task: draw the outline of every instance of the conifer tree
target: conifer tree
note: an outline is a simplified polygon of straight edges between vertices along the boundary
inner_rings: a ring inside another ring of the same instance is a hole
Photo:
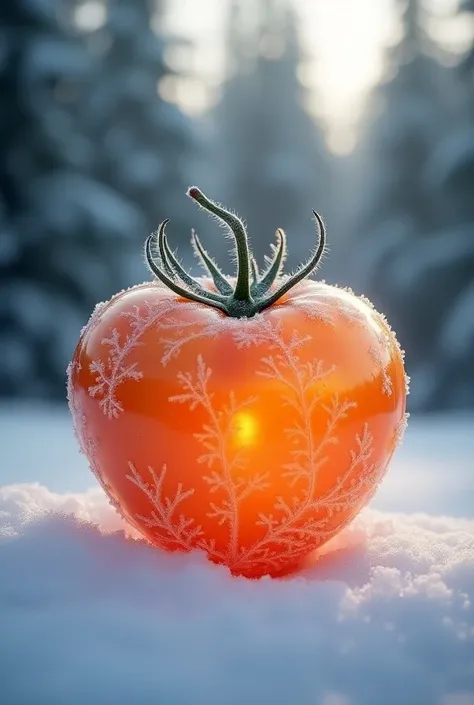
[[[172,219],[172,238],[175,245],[183,245],[179,251],[189,251],[191,206],[184,202],[184,193],[189,184],[190,163],[194,153],[195,129],[191,120],[174,104],[162,98],[160,91],[166,80],[174,76],[167,60],[167,50],[172,40],[165,36],[162,25],[162,3],[152,0],[109,0],[107,21],[90,40],[100,56],[101,66],[87,103],[87,123],[96,143],[101,145],[96,165],[96,172],[100,178],[126,197],[142,213],[145,223],[143,231],[136,234],[140,242],[167,217]]]
[[[453,72],[452,81],[458,90],[458,97],[456,118],[434,149],[426,170],[426,181],[430,190],[433,207],[440,226],[429,246],[437,255],[431,254],[426,246],[423,257],[432,261],[432,277],[431,296],[438,310],[437,315],[439,324],[432,346],[434,351],[432,395],[432,403],[443,408],[474,408],[474,156],[474,41]],[[466,0],[460,6],[461,12],[474,18],[474,1]]]
[[[323,133],[305,110],[303,90],[296,74],[303,57],[298,38],[295,16],[290,4],[281,0],[262,0],[258,5],[252,0],[241,0],[233,3],[228,25],[228,76],[216,114],[220,162],[217,192],[222,192],[222,200],[235,204],[235,209],[246,219],[254,252],[260,266],[264,265],[264,256],[270,252],[276,228],[281,227],[291,233],[293,245],[288,258],[289,267],[294,266],[307,256],[312,245],[313,227],[311,216],[311,208],[324,208],[327,164]]]
[[[139,213],[115,192],[93,177],[94,146],[79,119],[84,94],[96,68],[81,42],[60,23],[57,3],[34,0],[2,0],[0,7],[0,213],[2,243],[0,247],[0,395],[33,396],[64,399],[65,369],[80,331],[95,303],[111,296],[126,280],[129,233],[145,230]]]
[[[411,405],[413,410],[431,408],[438,403],[433,394],[436,372],[436,359],[432,346],[439,329],[442,304],[438,301],[436,279],[433,275],[433,259],[442,254],[434,239],[440,224],[432,193],[426,179],[426,173],[434,148],[447,130],[451,120],[452,78],[449,70],[438,61],[435,50],[425,30],[426,12],[419,0],[405,0],[400,6],[403,31],[401,41],[388,55],[388,76],[374,92],[371,111],[359,149],[359,170],[366,178],[360,184],[361,193],[358,229],[356,267],[361,273],[354,285],[365,292],[391,321],[407,354],[407,368],[412,377]]]

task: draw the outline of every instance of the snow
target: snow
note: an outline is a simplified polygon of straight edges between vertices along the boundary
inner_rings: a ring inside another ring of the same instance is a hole
[[[290,705],[474,705],[474,445],[472,416],[437,416],[411,419],[406,437],[372,506],[298,575],[285,580],[250,581],[230,577],[225,568],[209,565],[202,554],[168,555],[129,534],[102,494],[76,447],[69,417],[63,408],[3,405],[0,409],[2,464],[0,471],[0,664],[1,702],[7,705],[108,705],[165,703],[169,705]]]

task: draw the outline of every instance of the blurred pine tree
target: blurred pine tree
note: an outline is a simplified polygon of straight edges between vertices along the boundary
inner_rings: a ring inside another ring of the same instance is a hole
[[[440,301],[439,326],[433,345],[436,352],[435,385],[434,393],[437,404],[447,408],[474,408],[474,163],[474,36],[470,48],[462,58],[453,77],[459,91],[458,111],[454,123],[435,147],[426,168],[425,179],[441,229],[433,238],[424,255],[424,259],[432,263],[432,296],[436,303]],[[464,0],[460,6],[460,13],[474,26],[474,0]]]
[[[162,3],[155,0],[109,0],[107,21],[90,39],[91,45],[100,58],[100,68],[87,101],[84,106],[89,131],[96,143],[101,145],[94,169],[100,179],[114,188],[135,205],[144,216],[145,224],[141,237],[158,227],[159,223],[167,217],[172,218],[172,239],[175,244],[186,243],[185,251],[190,250],[190,222],[188,213],[193,213],[192,204],[187,205],[185,197],[197,135],[192,121],[174,104],[162,98],[161,92],[171,92],[175,75],[167,59],[167,54],[175,40],[165,35],[162,24]]]
[[[305,93],[298,79],[298,71],[303,59],[297,32],[296,21],[291,4],[282,0],[237,0],[232,3],[227,29],[228,73],[221,100],[214,115],[218,131],[217,156],[219,180],[214,189],[219,198],[234,207],[247,223],[252,246],[260,267],[264,265],[264,255],[269,254],[276,228],[281,227],[288,232],[289,244],[288,266],[293,267],[307,257],[314,244],[314,226],[311,219],[311,208],[321,209],[325,216],[328,190],[328,165],[324,138],[321,130],[307,112],[304,105]]]
[[[412,378],[411,410],[424,410],[440,408],[445,404],[439,394],[439,357],[435,342],[460,282],[452,266],[454,260],[462,260],[465,250],[463,237],[452,233],[456,243],[448,244],[432,189],[426,179],[434,150],[457,118],[458,96],[452,69],[442,64],[437,57],[437,47],[430,41],[425,30],[426,10],[419,0],[408,0],[402,3],[402,39],[388,55],[388,77],[374,92],[370,109],[371,114],[362,137],[357,166],[366,177],[360,184],[361,192],[357,249],[360,255],[356,268],[360,269],[360,279],[354,284],[365,292],[388,317],[394,327],[407,354],[407,369]]]
[[[150,8],[140,0],[114,0],[106,31],[89,38],[89,44],[75,33],[71,21],[62,21],[71,8],[62,0],[2,0],[0,7],[0,269],[0,395],[64,399],[65,371],[81,328],[95,304],[145,275],[141,247],[148,232],[163,218],[181,213],[179,208],[170,201],[182,196],[186,185],[182,176],[185,156],[190,144],[190,126],[177,109],[159,99],[156,82],[164,73],[163,42],[149,30]]]
[[[443,105],[444,88],[442,84],[444,79],[442,68],[430,52],[430,44],[424,29],[425,18],[419,0],[407,0],[402,11],[402,39],[386,54],[387,77],[374,92],[369,110],[370,118],[367,123],[361,146],[369,163],[370,192],[368,202],[362,207],[361,224],[363,233],[370,237],[375,229],[380,227],[381,223],[394,220],[408,228],[418,237],[431,232],[434,225],[431,206],[424,188],[421,175],[434,142],[445,126],[446,117]]]

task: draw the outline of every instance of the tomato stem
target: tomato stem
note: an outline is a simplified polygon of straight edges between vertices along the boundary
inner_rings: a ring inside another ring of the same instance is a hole
[[[324,252],[326,237],[325,227],[320,215],[313,210],[318,229],[318,243],[315,251],[308,261],[289,277],[282,279],[281,275],[287,251],[285,234],[282,229],[277,230],[277,245],[273,246],[273,258],[267,258],[267,267],[262,276],[249,247],[248,237],[243,222],[234,214],[209,199],[197,187],[191,187],[186,193],[202,207],[229,227],[234,237],[237,257],[237,280],[234,288],[204,248],[193,230],[191,240],[196,255],[214,282],[216,292],[211,291],[186,272],[169,246],[165,232],[165,228],[169,220],[165,220],[156,231],[147,238],[145,250],[147,264],[152,273],[176,294],[193,301],[217,308],[228,316],[237,317],[250,317],[274,304],[294,286],[308,276],[317,268]]]
[[[321,216],[314,210],[312,211],[318,225],[319,239],[318,245],[316,250],[305,265],[301,266],[299,270],[291,277],[287,280],[273,293],[261,302],[262,310],[272,305],[293,287],[312,273],[319,263],[323,255],[325,247],[325,227]]]
[[[229,227],[235,239],[237,258],[237,281],[234,292],[234,298],[239,301],[251,302],[250,285],[250,254],[247,234],[244,226],[242,222],[236,215],[225,209],[209,199],[196,187],[191,187],[187,192],[190,197],[206,210],[214,215]]]
[[[163,232],[166,225],[169,220],[165,220],[160,226],[158,233],[156,231],[150,235],[147,239],[145,247],[145,251],[147,263],[152,272],[163,283],[176,294],[199,303],[210,305],[220,309],[226,313],[224,304],[220,305],[220,302],[215,302],[206,295],[211,292],[205,292],[204,295],[196,294],[194,292],[188,291],[176,283],[175,279],[168,274],[163,261],[163,268],[158,267],[155,261],[152,250],[153,245],[156,244],[156,240],[160,233]]]
[[[280,274],[286,257],[286,236],[283,230],[280,227],[276,232],[279,241],[275,249],[274,257],[270,262],[267,270],[256,287],[257,289],[256,293],[261,294],[259,295],[266,293]]]
[[[191,238],[192,245],[198,257],[207,270],[212,279],[217,290],[222,294],[228,296],[233,293],[233,288],[228,282],[225,277],[216,264],[206,251],[193,228]]]

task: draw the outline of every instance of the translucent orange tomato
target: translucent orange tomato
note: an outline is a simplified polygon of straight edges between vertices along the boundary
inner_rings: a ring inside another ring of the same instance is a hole
[[[367,302],[348,291],[303,278],[296,282],[280,275],[286,241],[281,230],[273,258],[274,278],[262,285],[273,263],[260,275],[242,241],[243,226],[237,218],[207,199],[197,188],[187,192],[201,205],[222,218],[235,232],[239,257],[237,281],[225,280],[195,237],[194,245],[203,258],[212,277],[189,281],[168,247],[163,224],[160,229],[157,254],[153,254],[156,237],[147,239],[147,261],[159,280],[133,287],[97,309],[82,334],[69,369],[69,400],[79,441],[98,479],[117,510],[152,543],[171,551],[205,550],[211,560],[227,565],[233,573],[254,577],[280,574],[332,537],[357,514],[375,492],[405,427],[406,381],[401,350],[383,317]],[[314,269],[324,247],[324,229],[321,221],[319,250],[305,268]]]

